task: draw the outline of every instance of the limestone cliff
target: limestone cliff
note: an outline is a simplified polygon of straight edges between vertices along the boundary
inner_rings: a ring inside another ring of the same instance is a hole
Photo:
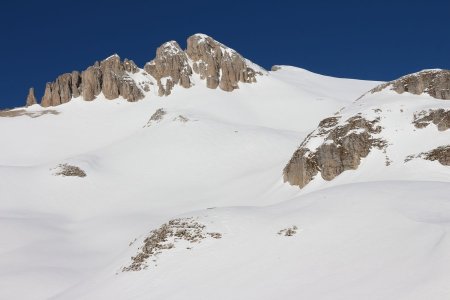
[[[101,92],[107,100],[122,97],[129,101],[136,101],[142,99],[147,95],[155,94],[159,96],[169,96],[176,85],[185,88],[193,87],[193,73],[198,74],[201,79],[206,81],[206,87],[214,89],[219,88],[225,91],[232,91],[239,88],[239,83],[252,83],[257,81],[257,75],[262,75],[264,70],[246,59],[234,50],[203,34],[197,34],[187,38],[187,50],[182,50],[176,41],[166,42],[157,49],[155,58],[147,63],[142,70],[131,60],[126,59],[122,61],[118,55],[113,55],[102,61],[98,62],[81,72],[75,71],[58,76],[55,81],[47,83],[41,105],[45,107],[60,105],[80,96],[86,101],[94,100]]]

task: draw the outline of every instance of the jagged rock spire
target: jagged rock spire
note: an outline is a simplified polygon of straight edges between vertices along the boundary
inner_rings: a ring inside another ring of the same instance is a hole
[[[33,105],[37,103],[34,91],[34,88],[32,87],[30,87],[26,100],[26,105],[27,107]]]

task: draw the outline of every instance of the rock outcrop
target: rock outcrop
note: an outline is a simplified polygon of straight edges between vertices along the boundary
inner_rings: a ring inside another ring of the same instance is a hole
[[[133,80],[129,77],[128,73],[134,73],[138,72],[138,68],[133,61],[125,59],[122,63],[118,55],[114,55],[100,62],[97,62],[82,72],[75,71],[58,76],[54,82],[47,83],[44,95],[41,101],[41,105],[45,107],[59,105],[67,102],[74,98],[81,96],[87,101],[91,101],[102,92],[107,99],[115,99],[121,96],[129,101],[136,101],[144,97],[143,92],[138,88]]]
[[[439,131],[444,131],[450,128],[450,110],[438,109],[426,111],[422,111],[419,113],[414,115],[413,125],[417,128],[424,128],[432,123],[437,126]]]
[[[29,90],[26,100],[26,105],[27,107],[33,105],[37,103],[36,97],[35,96],[34,89],[32,86]]]
[[[53,82],[47,82],[44,94],[40,104],[44,107],[60,105],[69,101],[74,97],[78,97],[81,92],[81,79],[79,71],[74,71],[71,73],[66,73],[57,77],[57,79]]]
[[[94,100],[102,92],[107,100],[122,97],[129,101],[136,101],[145,97],[145,93],[152,92],[152,86],[156,86],[158,96],[169,96],[176,85],[189,89],[193,84],[193,73],[198,74],[202,80],[206,80],[207,87],[214,89],[218,87],[226,92],[239,88],[239,83],[255,83],[257,75],[262,75],[263,69],[247,60],[234,50],[203,34],[197,34],[188,38],[186,51],[182,50],[176,41],[166,42],[157,49],[155,58],[146,64],[143,72],[131,59],[122,61],[118,55],[113,55],[108,58],[89,67],[81,72],[75,71],[58,76],[54,82],[47,83],[41,105],[45,107],[60,105],[80,96],[86,101]],[[140,72],[138,76],[131,75]]]
[[[450,166],[450,145],[445,145],[447,146],[441,146],[430,151],[425,153],[422,153],[420,156],[426,160],[435,161],[437,160],[440,164],[447,166]]]
[[[406,92],[418,95],[425,93],[437,99],[450,100],[450,70],[426,70],[404,76],[396,80],[385,83],[378,86],[371,90],[372,93],[378,92],[387,88],[389,88],[400,94]]]
[[[180,47],[176,41],[172,41],[165,43],[157,49],[155,59],[147,63],[144,67],[145,70],[157,80],[158,88],[158,96],[169,95],[174,85],[178,84],[185,88],[191,87],[191,82],[190,77],[192,74],[192,69],[189,64],[187,55]],[[165,81],[162,79],[165,78]]]
[[[355,170],[359,166],[361,159],[367,156],[373,147],[381,149],[386,146],[383,140],[372,136],[380,133],[382,128],[376,124],[379,122],[379,118],[369,121],[359,115],[347,119],[342,125],[339,125],[339,117],[333,117],[325,119],[319,123],[319,127],[306,138],[295,152],[283,171],[284,181],[302,188],[306,185],[320,172],[323,179],[328,181],[333,179],[346,170]]]
[[[214,40],[210,37],[201,34],[197,34],[188,38],[187,43],[187,48],[186,53],[193,62],[193,71],[200,75],[200,79],[206,79],[207,87],[214,89],[218,86],[225,91],[230,91],[239,88],[238,82],[247,83],[256,82],[256,76],[257,72],[252,68],[248,66],[248,61],[235,51]]]

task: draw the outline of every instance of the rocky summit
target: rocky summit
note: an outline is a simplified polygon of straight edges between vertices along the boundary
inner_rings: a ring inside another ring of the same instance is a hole
[[[187,39],[187,49],[183,50],[176,41],[169,41],[157,48],[155,58],[150,61],[141,69],[131,60],[122,59],[116,54],[96,63],[82,72],[74,71],[60,75],[53,81],[46,84],[45,91],[40,103],[42,107],[56,106],[67,102],[74,98],[81,97],[86,101],[94,100],[101,92],[108,99],[112,100],[121,97],[131,102],[142,99],[148,95],[169,96],[176,85],[185,88],[192,88],[194,74],[206,82],[207,87],[213,89],[219,88],[224,91],[230,92],[239,88],[239,83],[253,83],[257,81],[257,75],[263,75],[264,69],[252,63],[237,52],[204,34],[195,34]],[[32,96],[27,97],[27,105],[34,104]]]

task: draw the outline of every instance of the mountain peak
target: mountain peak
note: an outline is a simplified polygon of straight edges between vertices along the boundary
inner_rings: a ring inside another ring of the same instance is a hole
[[[65,103],[76,97],[82,96],[84,100],[89,101],[93,100],[101,93],[108,99],[115,99],[120,96],[130,101],[137,101],[153,94],[160,96],[169,96],[176,85],[189,89],[193,86],[191,77],[194,73],[199,75],[201,79],[206,81],[206,87],[213,89],[220,88],[221,90],[230,92],[239,88],[239,83],[255,83],[257,75],[262,75],[263,69],[247,60],[234,50],[224,45],[205,34],[197,33],[187,38],[187,49],[183,50],[177,42],[173,40],[164,43],[157,48],[155,58],[145,64],[143,75],[145,80],[137,82],[132,75],[142,70],[131,60],[126,59],[122,61],[119,55],[115,53],[81,72],[75,71],[58,76],[54,82],[47,83],[44,96],[41,101],[42,106],[53,106]],[[156,90],[152,91],[152,85],[156,82]]]

